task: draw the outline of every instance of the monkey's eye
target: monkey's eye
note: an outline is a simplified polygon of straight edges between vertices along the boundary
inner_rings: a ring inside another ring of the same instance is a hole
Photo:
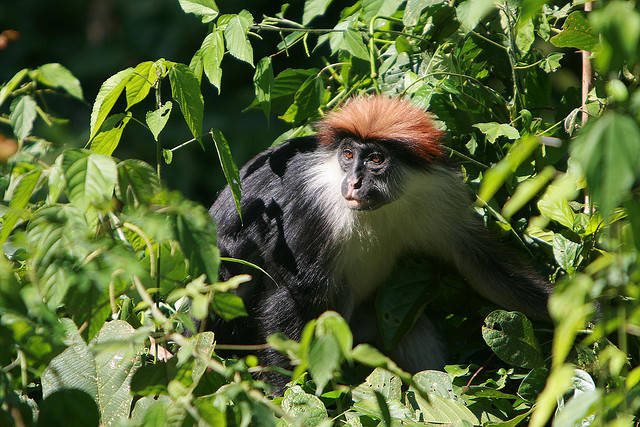
[[[380,164],[384,161],[384,157],[379,153],[374,153],[370,155],[370,159],[372,162],[376,164]]]
[[[342,151],[345,158],[350,160],[353,159],[354,154],[353,153],[351,150],[346,149]]]

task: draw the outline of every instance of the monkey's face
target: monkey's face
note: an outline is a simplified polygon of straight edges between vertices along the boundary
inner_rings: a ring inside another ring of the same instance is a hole
[[[342,140],[338,147],[338,158],[340,166],[344,174],[341,191],[348,207],[355,210],[374,210],[396,199],[392,183],[397,179],[398,172],[394,171],[394,162],[388,150],[382,145],[375,142],[364,142],[348,137]]]

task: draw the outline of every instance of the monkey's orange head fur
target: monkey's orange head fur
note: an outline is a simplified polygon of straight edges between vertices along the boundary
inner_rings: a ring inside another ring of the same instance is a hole
[[[404,100],[379,96],[353,98],[345,103],[340,109],[328,113],[326,117],[317,124],[319,142],[329,144],[333,144],[339,134],[351,134],[361,139],[392,140],[404,144],[411,152],[428,161],[442,154],[440,143],[442,132],[434,127],[433,121],[428,114]]]

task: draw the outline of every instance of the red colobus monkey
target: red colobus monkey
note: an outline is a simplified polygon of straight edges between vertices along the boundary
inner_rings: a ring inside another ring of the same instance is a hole
[[[551,287],[526,264],[502,249],[472,214],[470,195],[459,173],[441,153],[440,134],[427,114],[403,100],[373,96],[352,99],[317,124],[318,135],[294,139],[261,153],[241,169],[243,222],[239,218],[229,187],[224,189],[210,210],[218,228],[218,243],[222,256],[243,259],[263,267],[277,282],[238,264],[223,264],[221,274],[224,279],[240,273],[252,273],[253,280],[239,289],[250,317],[228,322],[218,320],[209,325],[215,332],[218,343],[264,343],[270,334],[281,332],[293,339],[299,339],[303,326],[326,310],[335,310],[350,321],[356,341],[372,340],[377,334],[372,294],[387,278],[397,260],[410,253],[420,253],[445,260],[455,266],[477,292],[505,308],[520,311],[533,318],[548,318],[546,306]],[[424,315],[391,356],[402,367],[409,371],[440,368],[444,365],[444,351],[430,322]],[[268,349],[260,357],[263,364],[287,365],[283,355]],[[285,378],[274,379],[282,387]]]

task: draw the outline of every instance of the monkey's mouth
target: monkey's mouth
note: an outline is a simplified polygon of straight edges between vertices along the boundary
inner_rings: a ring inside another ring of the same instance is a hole
[[[345,200],[349,208],[355,210],[370,210],[374,209],[373,203],[369,200],[362,199],[351,197],[345,197]]]

